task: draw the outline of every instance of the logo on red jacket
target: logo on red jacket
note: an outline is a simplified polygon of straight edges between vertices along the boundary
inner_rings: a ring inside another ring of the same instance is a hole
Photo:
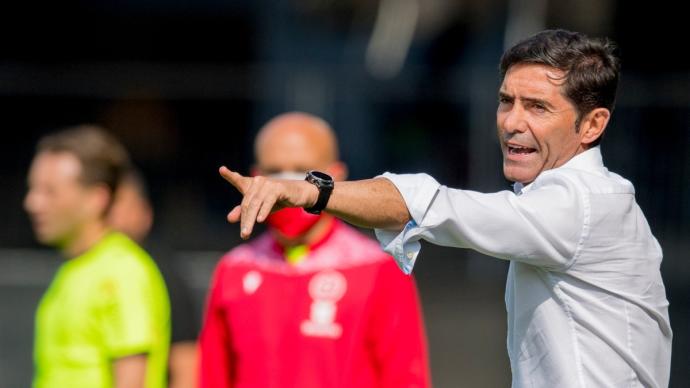
[[[256,271],[252,270],[245,274],[243,278],[243,288],[246,294],[250,295],[254,293],[262,283],[262,277],[260,273]]]
[[[337,310],[337,303],[344,295],[347,289],[347,282],[345,276],[339,272],[332,270],[327,270],[318,273],[313,276],[309,283],[309,294],[312,299],[309,319],[302,322],[300,328],[303,335],[308,336],[332,338],[339,338],[342,333],[342,326],[335,321]]]

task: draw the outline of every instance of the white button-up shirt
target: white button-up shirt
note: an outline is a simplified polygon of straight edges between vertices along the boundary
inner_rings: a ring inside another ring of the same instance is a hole
[[[635,200],[633,184],[604,168],[599,147],[595,147],[578,155],[561,167],[542,172],[529,186],[515,185],[515,193],[507,191],[487,194],[444,187],[427,174],[405,175],[384,174],[400,191],[413,218],[400,234],[376,229],[376,234],[385,250],[393,255],[403,271],[411,271],[420,248],[419,240],[423,239],[439,245],[473,249],[487,255],[511,261],[505,292],[508,322],[507,344],[513,376],[512,387],[666,387],[669,381],[672,333],[669,322],[668,305],[660,272],[662,252]]]

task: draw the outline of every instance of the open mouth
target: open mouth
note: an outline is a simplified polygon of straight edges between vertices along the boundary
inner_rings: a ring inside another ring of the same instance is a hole
[[[528,147],[512,145],[507,145],[508,149],[508,153],[512,155],[523,155],[530,154],[536,152],[536,149]]]

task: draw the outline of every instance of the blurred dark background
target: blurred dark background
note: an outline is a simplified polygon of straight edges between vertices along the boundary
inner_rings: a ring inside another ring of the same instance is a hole
[[[612,38],[618,43],[624,67],[617,107],[602,146],[606,165],[635,183],[638,200],[665,252],[663,269],[675,335],[671,387],[686,387],[690,376],[690,222],[690,62],[684,57],[687,46],[686,18],[678,3],[604,0],[378,0],[235,0],[125,0],[117,1],[7,2],[0,7],[0,200],[2,205],[0,229],[0,387],[21,387],[30,385],[33,310],[61,259],[36,244],[21,205],[26,186],[25,177],[37,138],[63,126],[89,122],[105,125],[124,141],[148,180],[157,215],[154,238],[171,246],[179,253],[174,259],[197,294],[197,310],[201,312],[208,277],[220,253],[239,243],[237,227],[225,223],[225,213],[240,200],[236,192],[217,176],[217,169],[222,163],[246,172],[252,161],[252,139],[258,128],[274,115],[291,109],[319,114],[334,126],[353,179],[367,178],[387,170],[398,172],[428,172],[446,185],[484,191],[510,189],[500,170],[500,152],[494,139],[498,60],[505,47],[541,29],[559,27]],[[435,387],[509,387],[510,373],[505,347],[505,310],[502,302],[507,263],[468,252],[426,245],[415,269],[427,322]]]

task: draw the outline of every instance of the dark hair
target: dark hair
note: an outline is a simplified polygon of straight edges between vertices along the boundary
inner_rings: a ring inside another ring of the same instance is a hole
[[[80,177],[80,181],[86,185],[105,184],[113,194],[123,175],[130,165],[130,158],[123,145],[103,128],[95,125],[82,125],[65,129],[43,137],[39,140],[36,152],[64,152],[72,154],[79,160],[82,168]]]
[[[616,48],[611,40],[590,38],[583,33],[560,30],[546,30],[518,43],[506,51],[503,55],[500,62],[500,74],[503,79],[511,66],[522,63],[540,64],[556,68],[566,73],[563,86],[564,95],[575,104],[578,115],[575,127],[578,127],[582,117],[594,109],[602,106],[612,112],[614,108],[620,68],[620,60],[614,52]]]

